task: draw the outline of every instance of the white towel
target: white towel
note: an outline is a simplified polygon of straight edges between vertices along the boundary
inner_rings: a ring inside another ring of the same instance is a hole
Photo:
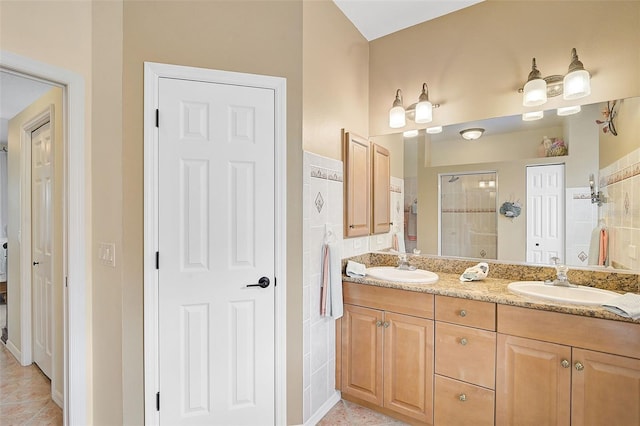
[[[363,264],[356,262],[352,261],[348,261],[346,269],[346,274],[350,277],[361,278],[366,276],[366,266]]]
[[[613,298],[604,304],[601,305],[606,309],[619,315],[636,320],[640,318],[640,294],[626,293],[626,294],[619,296]]]
[[[476,265],[472,267],[466,269],[460,277],[460,281],[470,281],[481,280],[487,277],[489,269],[489,265],[485,262],[481,262]]]
[[[402,232],[399,232],[395,234],[397,235],[398,246],[397,250],[401,253],[406,253],[404,236]]]

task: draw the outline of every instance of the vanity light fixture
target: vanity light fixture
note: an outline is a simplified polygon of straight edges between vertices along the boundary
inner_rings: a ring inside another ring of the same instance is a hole
[[[546,103],[548,97],[553,97],[562,94],[564,100],[573,100],[588,96],[591,92],[590,83],[590,73],[584,67],[582,63],[578,58],[577,52],[574,47],[571,52],[571,61],[566,75],[554,75],[543,77],[537,67],[535,58],[532,59],[532,69],[529,74],[527,82],[523,88],[518,91],[523,94],[523,106],[538,106]]]
[[[403,137],[408,138],[410,138],[418,136],[419,132],[417,129],[413,129],[415,130],[410,130],[403,132]]]
[[[430,127],[426,128],[426,133],[431,134],[438,134],[442,132],[443,130],[442,126],[433,126],[435,127]]]
[[[541,119],[545,116],[543,111],[535,111],[533,112],[529,112],[523,113],[522,118],[523,121],[533,121]]]
[[[557,115],[560,116],[566,116],[575,114],[580,112],[581,111],[581,107],[582,106],[578,105],[577,106],[563,107],[558,108],[557,111]]]
[[[482,136],[484,132],[485,129],[481,128],[468,128],[470,129],[465,129],[461,131],[460,130],[460,135],[466,140],[476,140]]]
[[[423,124],[431,122],[433,118],[433,108],[438,108],[440,104],[433,104],[429,101],[428,88],[427,84],[423,83],[421,94],[419,96],[418,102],[411,105],[405,110],[403,103],[403,98],[401,89],[397,89],[395,99],[389,113],[389,127],[394,128],[400,128],[406,126],[406,118],[408,118],[419,124]]]

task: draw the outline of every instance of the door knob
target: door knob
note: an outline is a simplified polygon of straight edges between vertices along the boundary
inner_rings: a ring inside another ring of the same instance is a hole
[[[250,284],[245,287],[257,287],[266,288],[270,285],[270,281],[268,277],[261,277],[258,281],[258,283],[256,284]]]
[[[34,266],[39,265],[39,262],[34,261],[33,264]]]

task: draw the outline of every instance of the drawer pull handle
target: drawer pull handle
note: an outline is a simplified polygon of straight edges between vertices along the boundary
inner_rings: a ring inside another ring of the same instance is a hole
[[[461,310],[459,313],[460,317],[466,317],[467,313],[466,310]]]
[[[376,320],[376,327],[381,327],[382,325],[382,321],[378,320],[377,322]]]
[[[460,344],[464,346],[467,345],[468,341],[466,338],[462,338],[460,341]]]
[[[466,401],[467,397],[466,398],[466,394],[462,393],[464,394],[460,394],[459,396],[459,400],[463,402]]]
[[[582,363],[578,362],[576,362],[574,366],[577,371],[581,371],[584,370],[584,365]]]
[[[564,368],[569,368],[570,366],[570,364],[568,360],[564,359],[561,362],[561,366]]]
[[[385,328],[388,328],[390,325],[391,324],[387,321],[386,320],[383,324],[384,329]]]

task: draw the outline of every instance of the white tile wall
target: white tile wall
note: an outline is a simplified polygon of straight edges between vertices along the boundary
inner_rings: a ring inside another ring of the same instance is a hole
[[[566,200],[565,204],[566,208],[566,264],[576,266],[589,266],[589,261],[588,257],[591,235],[593,230],[598,224],[598,209],[597,204],[591,203],[590,192],[590,187],[576,187],[572,188],[566,188]]]

